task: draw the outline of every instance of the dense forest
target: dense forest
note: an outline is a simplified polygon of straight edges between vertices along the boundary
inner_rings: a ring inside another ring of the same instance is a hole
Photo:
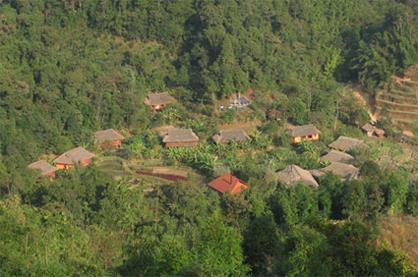
[[[395,74],[418,62],[418,2],[414,0],[179,0],[0,0],[0,276],[413,276],[417,274],[418,261],[380,238],[380,224],[386,217],[418,216],[418,197],[417,164],[395,138],[401,130],[383,115],[376,124],[387,132],[387,139],[369,141],[369,149],[352,151],[361,174],[358,179],[344,181],[330,173],[320,177],[317,190],[301,184],[288,188],[276,180],[275,173],[292,163],[311,170],[323,166],[320,156],[327,152],[327,144],[342,135],[365,139],[359,127],[370,120],[367,107],[360,105],[351,88],[358,85],[370,99]],[[57,172],[56,179],[39,178],[27,165],[41,158],[48,160],[76,146],[84,146],[97,154],[93,165]],[[105,166],[111,158],[131,168],[153,164],[186,168],[194,176],[186,182],[141,177]],[[200,138],[201,144],[194,148],[164,148],[155,129],[164,125],[174,125],[193,129]],[[257,122],[249,143],[218,145],[209,140],[223,125]],[[205,185],[224,172],[230,172],[250,184],[252,188],[237,195],[219,195]],[[93,132],[109,128],[119,129],[127,138],[120,150],[101,150],[94,147]],[[287,130],[288,124],[299,125],[313,123],[321,130],[321,140],[292,145]],[[143,101],[151,91],[168,91],[178,102],[159,112],[152,111]],[[249,91],[253,103],[246,109],[221,111],[218,107],[229,97]]]

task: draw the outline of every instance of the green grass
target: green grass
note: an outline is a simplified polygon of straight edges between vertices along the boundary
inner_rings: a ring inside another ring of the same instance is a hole
[[[132,176],[132,172],[126,167],[125,162],[124,160],[118,157],[111,156],[109,157],[102,157],[97,160],[96,163],[97,168],[104,173],[108,174],[115,177],[130,177]]]

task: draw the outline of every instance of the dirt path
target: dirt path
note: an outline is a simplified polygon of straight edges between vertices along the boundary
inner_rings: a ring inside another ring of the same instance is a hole
[[[378,113],[376,111],[376,102],[374,97],[373,96],[369,96],[367,100],[366,99],[365,93],[358,87],[353,87],[353,93],[354,97],[358,100],[359,104],[360,104],[365,108],[369,115],[372,121],[377,121],[378,117]]]

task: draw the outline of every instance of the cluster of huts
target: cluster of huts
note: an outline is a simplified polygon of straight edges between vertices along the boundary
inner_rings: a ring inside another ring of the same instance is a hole
[[[31,169],[39,171],[41,176],[45,176],[50,178],[54,178],[56,170],[68,170],[73,168],[77,165],[84,166],[91,164],[92,160],[96,155],[82,147],[77,147],[63,153],[53,160],[53,166],[45,160],[40,160],[30,164],[28,167]],[[95,143],[98,147],[102,149],[107,148],[116,148],[121,147],[124,137],[118,132],[112,129],[106,129],[108,130],[97,131],[94,135],[94,139]]]
[[[169,126],[165,132],[162,132],[162,140],[166,148],[175,147],[191,147],[195,146],[199,144],[199,137],[194,133],[192,129],[186,128],[178,128]],[[249,139],[249,137],[244,129],[238,128],[231,128],[222,130],[217,134],[212,137],[212,140],[217,143],[221,143],[226,144],[232,141],[239,142],[243,142]]]
[[[321,157],[322,161],[329,162],[329,165],[323,168],[314,170],[306,170],[296,165],[290,165],[277,173],[278,180],[282,183],[289,186],[299,183],[303,183],[309,186],[318,187],[317,178],[329,172],[334,174],[344,180],[347,180],[358,177],[359,169],[350,164],[354,161],[354,157],[347,153],[357,147],[369,147],[358,139],[341,136],[329,145],[331,149],[327,154]],[[53,178],[57,170],[68,170],[72,168],[76,165],[86,166],[90,164],[95,155],[82,147],[77,147],[66,152],[60,155],[53,161],[53,166],[44,160],[37,161],[27,166],[32,169],[39,170],[41,175]],[[192,147],[198,145],[199,141],[199,137],[194,133],[192,129],[171,127],[162,134],[165,147]],[[227,173],[210,182],[208,186],[220,193],[224,193],[228,192],[234,194],[250,188],[250,185],[232,175]],[[122,146],[122,140],[125,138],[120,133],[112,129],[109,129],[101,131],[97,131],[94,135],[95,144],[101,149],[110,148],[118,148]],[[320,139],[321,132],[311,124],[291,128],[290,132],[291,140],[295,145],[304,141],[315,141]],[[250,138],[243,129],[238,128],[222,130],[211,138],[217,143],[242,142]],[[177,101],[166,92],[150,93],[143,102],[153,110],[158,111]],[[168,176],[174,180],[186,179],[188,174],[177,174],[174,176],[172,172],[167,173],[165,169],[158,168],[142,174],[157,176]],[[384,137],[384,131],[370,124],[366,124],[362,128],[368,136]]]
[[[328,145],[331,150],[320,158],[323,161],[329,163],[329,165],[323,168],[312,170],[306,170],[296,165],[290,165],[276,174],[278,179],[283,185],[292,186],[298,183],[302,183],[312,187],[319,187],[316,179],[327,173],[332,173],[344,180],[348,180],[357,178],[360,170],[351,164],[355,159],[354,157],[347,153],[355,149],[364,148],[368,148],[368,145],[362,141],[357,139],[344,136],[340,136],[340,137]],[[299,143],[303,141],[320,140],[320,132],[314,125],[305,125],[293,128],[290,132],[294,143]]]

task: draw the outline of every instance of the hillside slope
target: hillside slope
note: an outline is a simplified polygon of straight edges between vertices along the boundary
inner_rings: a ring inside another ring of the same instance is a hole
[[[416,231],[418,227],[418,218],[410,216],[390,216],[383,219],[381,225],[380,240],[385,242],[389,244],[392,248],[400,250],[406,253],[408,256],[415,264],[418,268],[418,249],[416,243],[418,240],[418,232]]]
[[[376,110],[378,114],[387,116],[396,124],[406,129],[410,129],[413,123],[418,120],[418,63],[417,65],[411,67],[401,76],[393,76],[390,80],[385,88],[377,93],[376,98]]]

